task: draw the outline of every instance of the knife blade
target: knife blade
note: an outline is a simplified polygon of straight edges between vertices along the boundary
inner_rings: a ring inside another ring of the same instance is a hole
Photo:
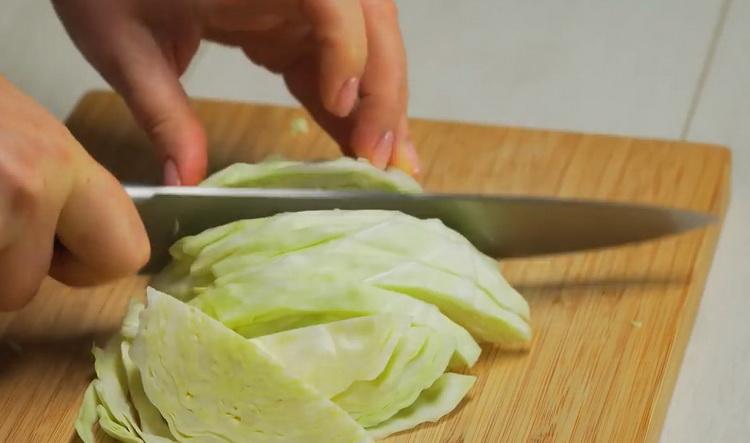
[[[168,248],[181,237],[196,234],[206,229],[241,219],[265,217],[284,212],[342,209],[375,209],[400,211],[419,218],[436,218],[463,235],[481,251],[493,257],[506,258],[553,254],[600,248],[648,240],[703,227],[716,221],[714,215],[664,207],[588,200],[507,195],[442,194],[436,193],[404,194],[357,191],[233,188],[176,187],[124,186],[140,213],[150,239],[152,251],[151,260],[142,272],[154,272],[169,261]]]

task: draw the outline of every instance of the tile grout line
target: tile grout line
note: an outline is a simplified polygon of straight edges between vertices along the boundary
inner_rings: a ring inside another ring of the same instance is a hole
[[[724,0],[721,5],[718,18],[711,35],[707,54],[702,68],[700,73],[693,97],[691,100],[686,118],[680,134],[680,139],[685,140],[691,127],[706,84],[714,61],[716,52],[724,30],[727,17],[731,6],[732,0]]]

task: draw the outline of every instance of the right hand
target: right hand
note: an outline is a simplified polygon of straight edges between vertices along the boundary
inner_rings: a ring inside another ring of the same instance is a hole
[[[150,253],[148,240],[142,223],[131,201],[115,178],[86,152],[64,126],[0,75],[0,310],[14,310],[24,306],[35,294],[46,274],[64,283],[77,286],[95,284],[135,272],[147,261]]]

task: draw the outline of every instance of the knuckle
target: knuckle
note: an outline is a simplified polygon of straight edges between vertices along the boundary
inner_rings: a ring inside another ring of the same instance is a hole
[[[8,204],[11,213],[21,213],[29,211],[37,207],[43,196],[46,185],[44,177],[39,169],[31,162],[12,162],[0,160],[0,185],[4,195],[2,197]]]
[[[354,44],[344,34],[343,30],[335,28],[323,28],[325,29],[320,29],[315,32],[315,36],[319,46],[324,49],[337,52],[345,51]]]
[[[45,128],[38,136],[29,136],[8,131],[0,131],[0,189],[3,193],[2,198],[9,202],[12,209],[31,208],[35,207],[51,189],[49,181],[53,174],[66,174],[73,160],[73,153],[68,142],[72,137],[65,127],[59,124],[60,128],[54,128],[49,131]]]

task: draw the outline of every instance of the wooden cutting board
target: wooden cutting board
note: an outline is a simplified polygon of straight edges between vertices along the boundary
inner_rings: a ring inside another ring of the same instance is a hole
[[[485,345],[483,355],[472,372],[479,380],[459,409],[437,424],[429,424],[389,439],[393,442],[487,442],[610,441],[635,442],[657,440],[710,265],[719,232],[719,226],[666,239],[600,251],[502,262],[504,275],[530,302],[535,337],[528,353],[500,352]],[[429,190],[566,196],[657,204],[723,215],[729,191],[730,153],[724,148],[696,144],[442,122],[413,119],[412,136],[425,162],[424,184]],[[116,330],[129,297],[142,297],[146,279],[133,277],[99,288],[73,290],[47,280],[35,300],[21,312],[0,315],[0,440],[10,442],[68,442],[73,438],[73,424],[84,388],[92,377],[91,342]],[[255,161],[277,152],[295,160],[337,156],[335,145],[311,123],[307,132],[300,130],[299,118],[309,121],[302,111],[290,108],[197,100],[194,105],[207,128],[213,168],[238,160]],[[151,156],[146,138],[137,130],[122,103],[112,93],[96,92],[85,96],[67,121],[72,133],[100,160],[124,180],[159,182],[160,169]]]

